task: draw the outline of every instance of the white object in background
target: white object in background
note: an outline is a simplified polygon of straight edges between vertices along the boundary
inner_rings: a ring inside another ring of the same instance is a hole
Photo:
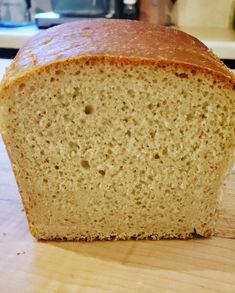
[[[5,27],[0,28],[0,47],[3,48],[15,48],[17,49],[22,47],[27,41],[30,38],[39,32],[38,28],[35,26],[24,26],[26,27],[9,28],[3,28]]]
[[[132,5],[136,4],[136,0],[124,0],[123,3],[127,5]]]
[[[235,5],[235,0],[177,0],[173,8],[172,15],[172,19],[174,24],[179,26],[186,27],[206,27],[217,28],[232,28],[233,24],[234,13]]]
[[[6,69],[10,64],[12,60],[8,59],[0,59],[0,83],[1,81],[1,80],[4,74]]]

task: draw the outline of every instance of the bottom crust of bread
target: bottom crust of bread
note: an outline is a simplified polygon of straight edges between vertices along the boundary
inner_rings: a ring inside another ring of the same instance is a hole
[[[46,226],[45,229],[40,230],[30,223],[30,229],[33,236],[38,240],[47,240],[68,241],[66,240],[73,241],[89,241],[87,242],[96,241],[100,241],[123,240],[150,240],[173,239],[179,239],[184,240],[188,239],[205,237],[212,237],[214,230],[213,228],[208,228],[200,230],[200,234],[194,227],[193,231],[189,232],[184,231],[180,233],[165,233],[161,232],[157,233],[148,233],[144,231],[132,234],[123,233],[119,234],[109,234],[111,235],[100,233],[83,235],[75,232],[71,233],[68,229],[68,232],[62,231],[58,232],[58,227],[56,232],[52,232],[51,226],[49,232]]]

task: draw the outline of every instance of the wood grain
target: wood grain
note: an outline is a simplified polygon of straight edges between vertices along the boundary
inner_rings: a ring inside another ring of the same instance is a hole
[[[223,199],[220,206],[219,211],[219,217],[215,233],[215,236],[223,237],[228,238],[234,238],[235,240],[235,167],[234,167],[231,173],[226,182],[226,187]]]
[[[54,292],[161,292],[235,292],[235,240],[216,237],[209,239],[197,239],[185,241],[170,240],[166,241],[122,241],[86,243],[80,242],[37,242],[29,233],[25,214],[23,210],[21,201],[7,155],[1,140],[0,142],[0,277],[0,292],[7,293],[26,292],[24,293]],[[224,236],[224,230],[229,231],[228,237],[234,237],[234,219],[229,217],[234,214],[234,183],[235,173],[229,178],[228,191],[221,212],[217,235]]]

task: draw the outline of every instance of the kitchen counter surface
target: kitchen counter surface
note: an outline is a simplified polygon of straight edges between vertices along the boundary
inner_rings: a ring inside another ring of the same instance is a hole
[[[2,78],[2,77],[4,74],[7,66],[9,66],[9,65],[11,61],[12,60],[6,59],[0,59],[0,82]]]
[[[181,292],[218,292],[231,293],[235,292],[235,239],[228,238],[235,238],[235,172],[231,175],[227,185],[227,191],[223,208],[225,212],[224,218],[220,218],[217,228],[217,237],[206,239],[157,241],[120,241],[87,243],[83,242],[53,242],[37,241],[29,234],[26,218],[7,154],[3,143],[0,137],[0,284],[0,292],[9,293],[21,292],[28,293],[97,292]],[[225,226],[228,239],[222,238]],[[5,67],[10,62],[4,60]],[[0,59],[0,68],[4,66]]]
[[[216,28],[198,28],[182,27],[180,29],[197,37],[209,47],[216,54],[222,59],[235,59],[235,30],[224,29]],[[28,26],[24,27],[12,29],[13,28],[6,28],[0,27],[0,48],[20,48],[28,39],[34,35],[39,32],[36,26]]]
[[[235,30],[230,29],[216,28],[201,28],[185,27],[181,27],[180,29],[185,32],[190,34],[198,38],[199,39],[207,46],[217,55],[222,59],[235,59]]]
[[[17,49],[23,46],[28,39],[36,34],[40,31],[37,27],[33,25],[32,25],[27,26],[14,28],[10,28],[0,27],[0,48],[15,48]]]

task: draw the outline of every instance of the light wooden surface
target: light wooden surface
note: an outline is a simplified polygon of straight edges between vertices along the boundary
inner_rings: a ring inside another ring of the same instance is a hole
[[[215,236],[227,238],[233,238],[235,242],[235,167],[234,165],[232,172],[228,178],[226,182],[226,190],[224,194],[223,199],[220,206],[219,213],[219,219],[217,223],[217,227],[215,232]],[[234,261],[235,263],[235,258]],[[235,247],[235,243],[234,244]]]
[[[196,239],[188,241],[126,241],[85,243],[81,242],[37,242],[29,233],[25,215],[7,155],[1,140],[0,141],[0,293],[41,293],[114,292],[193,292],[235,292],[235,239],[228,239],[216,237],[209,239]],[[235,225],[235,174],[231,174],[225,198],[220,210],[220,218],[216,235],[234,237]]]

